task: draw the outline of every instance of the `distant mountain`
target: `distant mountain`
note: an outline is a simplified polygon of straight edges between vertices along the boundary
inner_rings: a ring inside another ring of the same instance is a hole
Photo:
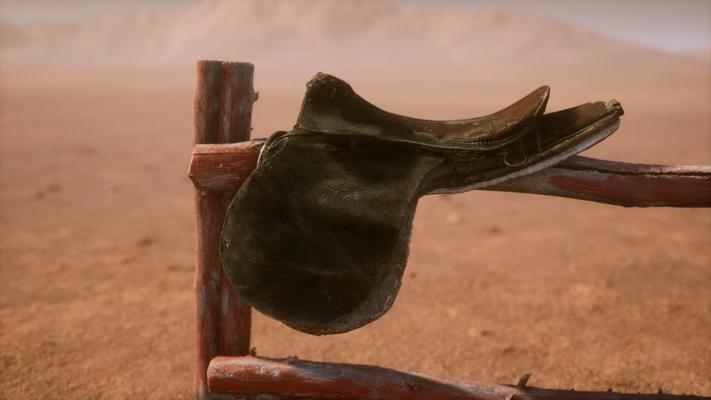
[[[530,63],[557,61],[566,64],[594,63],[608,57],[622,57],[640,60],[661,53],[613,40],[560,22],[497,12],[482,12],[421,8],[399,3],[369,2],[282,2],[277,5],[267,1],[257,3],[224,1],[198,3],[173,11],[149,11],[61,23],[40,22],[23,25],[0,24],[0,52],[3,62],[107,65],[120,64],[155,65],[187,64],[198,58],[249,59],[266,65],[301,64],[319,59],[319,63],[349,63],[354,66],[432,64],[467,64],[491,61],[520,59]]]
[[[185,71],[199,59],[241,60],[255,63],[260,71],[283,79],[284,84],[303,82],[317,71],[330,72],[347,78],[367,75],[371,85],[415,85],[429,74],[428,82],[446,82],[451,93],[467,90],[460,84],[465,81],[481,91],[491,87],[515,86],[515,92],[532,89],[531,85],[544,83],[569,90],[569,94],[591,94],[591,87],[606,93],[605,87],[649,87],[652,81],[656,91],[665,91],[667,98],[684,81],[693,89],[711,83],[711,74],[703,63],[691,57],[670,54],[609,38],[556,20],[501,12],[423,7],[403,2],[291,1],[287,2],[205,1],[167,9],[144,9],[128,14],[76,19],[62,22],[0,23],[0,62],[3,66],[162,67]],[[434,79],[435,75],[456,76],[456,80]]]
[[[697,49],[684,53],[689,57],[693,59],[708,65],[711,65],[711,48],[700,48],[702,49]]]

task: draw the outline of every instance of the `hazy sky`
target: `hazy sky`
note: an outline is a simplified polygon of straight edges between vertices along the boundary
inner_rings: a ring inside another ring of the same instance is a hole
[[[496,1],[473,0],[449,3],[454,5],[486,9],[502,9],[517,13],[552,17],[578,25],[600,33],[652,47],[656,47],[671,51],[685,51],[702,48],[711,48],[711,0],[537,0],[502,0]],[[421,1],[428,5],[433,2]]]
[[[591,30],[636,43],[671,51],[686,51],[701,48],[711,48],[711,0],[500,0],[496,1],[478,0],[441,1],[423,0],[395,0],[408,6],[419,7],[438,7],[506,10],[513,13],[551,17],[585,27]],[[118,1],[100,0],[71,0],[67,1],[47,0],[0,0],[0,19],[21,22],[39,19],[76,19],[102,14],[129,12],[145,8],[160,9],[177,9],[191,5],[189,0],[158,0],[154,1],[122,0]]]

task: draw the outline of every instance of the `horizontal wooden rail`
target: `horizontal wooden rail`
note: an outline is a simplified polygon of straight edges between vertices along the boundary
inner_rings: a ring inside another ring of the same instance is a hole
[[[259,153],[265,141],[261,140],[253,140],[244,142],[214,145],[195,145],[188,175],[198,189],[203,191],[214,192],[232,191],[242,185],[246,179],[256,167]]]
[[[711,166],[669,166],[623,163],[576,156],[558,164],[533,174],[491,186],[487,190],[527,193],[565,197],[630,207],[666,206],[671,207],[711,207]],[[253,140],[239,143],[199,145],[194,147],[189,176],[197,188],[204,191],[231,191],[240,186],[256,166],[258,155],[265,140]]]
[[[535,388],[526,386],[529,375],[524,375],[517,385],[489,385],[456,383],[374,366],[324,363],[299,360],[294,358],[272,359],[249,356],[236,357],[218,357],[212,360],[208,369],[208,387],[211,393],[238,395],[268,394],[298,399],[371,399],[392,400],[417,399],[440,400],[511,400],[515,399],[578,400],[661,400],[704,399],[703,397],[662,394],[628,394],[611,392],[593,392]]]

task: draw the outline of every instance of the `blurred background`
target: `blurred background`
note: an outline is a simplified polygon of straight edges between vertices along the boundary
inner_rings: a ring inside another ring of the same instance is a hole
[[[0,1],[0,398],[190,399],[194,354],[193,318],[194,218],[192,187],[186,176],[192,143],[192,99],[198,58],[254,62],[256,88],[261,93],[253,114],[254,138],[293,126],[307,81],[319,70],[346,79],[365,98],[388,111],[429,119],[465,118],[495,112],[544,83],[552,87],[549,111],[616,97],[627,111],[618,132],[585,155],[624,161],[673,164],[711,164],[711,2],[705,1],[247,1]],[[583,389],[711,394],[711,211],[700,209],[627,209],[579,201],[517,194],[475,192],[453,196],[430,196],[419,202],[409,264],[397,303],[385,317],[353,333],[317,338],[293,331],[254,312],[253,343],[260,355],[371,364],[462,380],[513,384],[524,372],[533,372],[533,386]]]

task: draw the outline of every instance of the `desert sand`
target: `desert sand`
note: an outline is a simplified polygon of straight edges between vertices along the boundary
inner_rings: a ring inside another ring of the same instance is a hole
[[[555,21],[497,12],[446,11],[403,7],[293,3],[273,10],[251,3],[201,3],[181,10],[27,26],[2,23],[0,54],[0,399],[191,399],[194,356],[194,296],[192,290],[195,236],[193,189],[186,175],[192,144],[192,98],[195,82],[194,61],[200,58],[252,61],[256,66],[255,86],[260,93],[253,117],[254,138],[293,126],[307,79],[320,70],[348,80],[361,95],[389,111],[425,118],[462,118],[494,112],[543,83],[553,87],[549,111],[589,101],[617,98],[626,110],[619,132],[584,155],[615,160],[652,163],[711,164],[711,67],[705,59],[670,54],[617,41]],[[451,379],[491,383],[512,383],[529,371],[533,386],[578,389],[686,393],[711,396],[711,213],[708,209],[630,209],[566,199],[507,193],[474,192],[451,196],[430,196],[419,202],[409,262],[400,295],[391,311],[378,321],[348,334],[320,337],[304,335],[254,311],[253,344],[259,355],[379,365]]]

